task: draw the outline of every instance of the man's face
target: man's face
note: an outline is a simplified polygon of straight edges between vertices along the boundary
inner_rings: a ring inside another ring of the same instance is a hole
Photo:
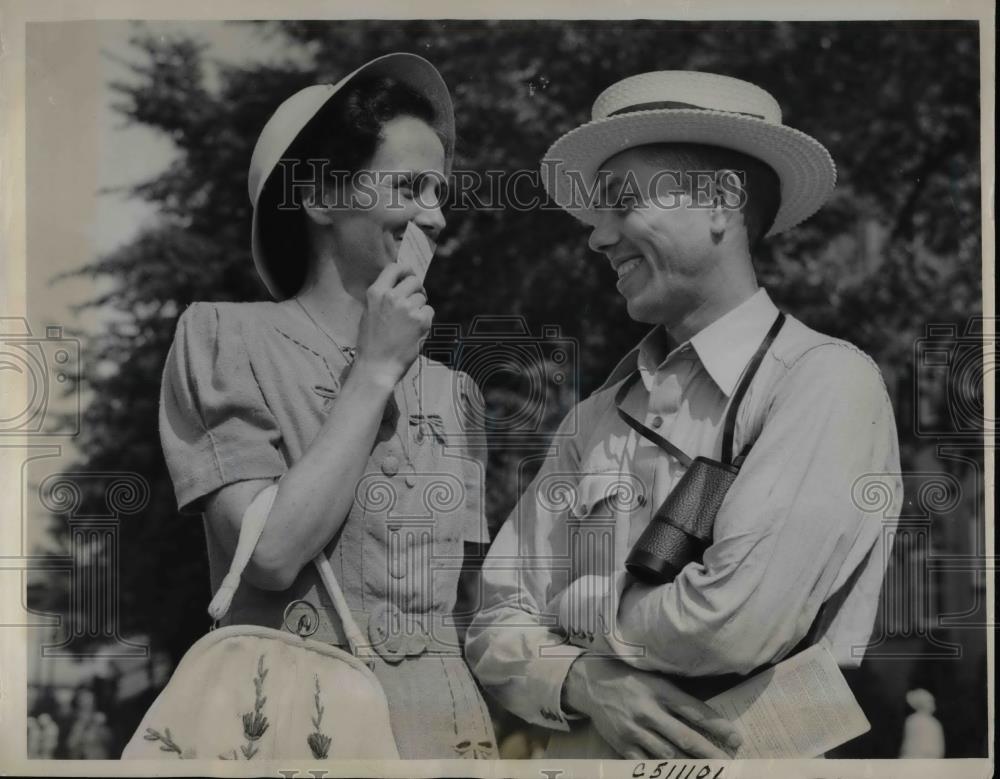
[[[680,191],[677,177],[663,175],[661,166],[648,160],[642,147],[624,151],[607,160],[602,167],[607,182],[604,201],[609,207],[598,210],[598,220],[588,241],[591,248],[606,255],[618,276],[617,290],[626,298],[629,315],[637,321],[670,326],[701,305],[711,293],[711,272],[718,260],[711,234],[711,208],[693,201],[689,193]]]

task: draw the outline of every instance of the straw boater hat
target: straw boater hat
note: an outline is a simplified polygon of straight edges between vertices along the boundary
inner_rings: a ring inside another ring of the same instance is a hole
[[[584,201],[602,164],[617,153],[633,147],[656,143],[693,143],[720,146],[748,154],[770,165],[780,178],[781,202],[768,236],[787,230],[816,212],[831,194],[836,180],[836,168],[826,148],[814,138],[782,124],[781,108],[770,94],[756,85],[727,76],[691,71],[656,71],[629,77],[608,87],[594,102],[591,121],[563,135],[550,147],[543,161],[543,182],[555,202],[585,223],[594,225],[597,213]]]
[[[280,160],[334,96],[344,87],[359,77],[390,77],[408,86],[427,98],[433,107],[435,116],[432,125],[445,141],[445,176],[449,171],[454,151],[455,129],[451,98],[445,83],[435,67],[417,54],[393,53],[374,59],[351,73],[336,84],[322,84],[306,87],[285,100],[266,123],[252,153],[248,178],[249,195],[253,208],[251,250],[256,269],[272,296],[279,300],[294,294],[296,290],[282,289],[281,274],[274,271],[279,262],[301,262],[302,258],[269,255],[261,235],[264,213],[274,205],[264,196],[277,177],[271,178]]]

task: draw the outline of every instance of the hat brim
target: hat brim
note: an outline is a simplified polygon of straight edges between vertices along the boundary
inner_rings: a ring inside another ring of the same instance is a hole
[[[255,268],[271,295],[278,301],[294,295],[297,290],[284,289],[271,269],[279,261],[305,261],[287,257],[280,258],[270,256],[262,235],[264,214],[268,200],[267,191],[279,162],[303,133],[315,122],[333,97],[359,77],[390,77],[410,87],[428,99],[435,111],[434,128],[445,140],[445,176],[449,174],[454,154],[455,138],[454,112],[450,93],[440,73],[430,62],[418,55],[407,53],[391,53],[377,58],[365,64],[329,88],[323,100],[315,102],[310,114],[306,116],[296,130],[289,132],[282,146],[268,150],[271,156],[262,166],[267,170],[259,179],[250,196],[253,203],[251,250]]]
[[[556,203],[586,224],[593,226],[599,214],[584,201],[580,185],[591,188],[601,166],[611,157],[630,148],[656,143],[697,143],[733,149],[761,160],[774,169],[780,180],[782,201],[767,236],[774,235],[790,228],[814,214],[830,196],[836,184],[836,167],[828,151],[819,141],[795,129],[752,117],[702,109],[659,109],[633,112],[592,121],[565,134],[550,147],[543,160],[543,183]]]

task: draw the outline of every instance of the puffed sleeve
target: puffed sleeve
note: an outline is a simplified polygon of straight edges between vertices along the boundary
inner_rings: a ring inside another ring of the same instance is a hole
[[[195,303],[179,319],[174,341],[168,354],[162,379],[159,417],[161,444],[181,512],[198,512],[198,500],[227,484],[252,479],[280,477],[287,469],[279,448],[281,437],[276,421],[267,406],[251,367],[241,322],[235,312],[207,303]]]

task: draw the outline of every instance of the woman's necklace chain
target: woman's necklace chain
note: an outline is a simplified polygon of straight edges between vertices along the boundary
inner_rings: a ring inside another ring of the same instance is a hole
[[[352,346],[343,346],[333,337],[331,333],[327,330],[314,318],[305,305],[299,298],[294,298],[295,302],[320,333],[330,340],[337,348],[349,366],[354,363],[357,353],[357,348]]]
[[[332,342],[344,358],[347,366],[351,366],[357,357],[357,348],[342,346],[312,315],[301,300],[296,297],[295,302],[320,333]],[[400,440],[405,457],[411,473],[415,473],[416,469],[409,450],[409,436],[400,433],[397,425],[396,435]],[[418,385],[422,374],[422,365],[418,359],[418,376],[413,379],[414,390],[418,404],[418,411],[422,411],[422,401]],[[408,429],[411,418],[408,398],[404,387],[400,387],[406,418],[404,429]]]

